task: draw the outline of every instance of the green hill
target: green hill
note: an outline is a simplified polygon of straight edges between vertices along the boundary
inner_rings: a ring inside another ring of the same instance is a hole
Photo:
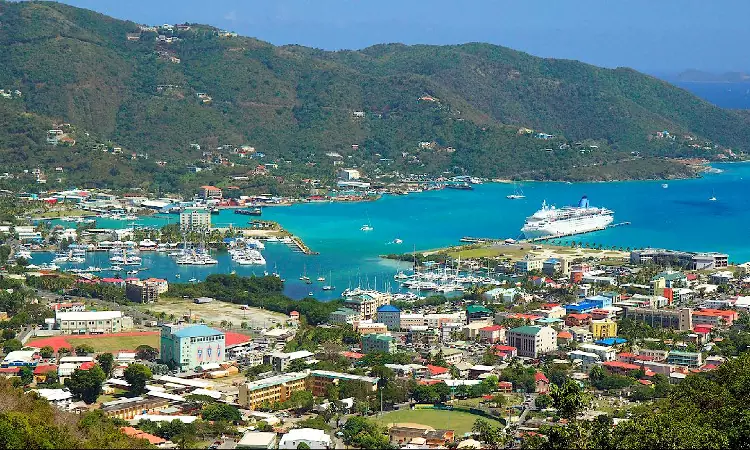
[[[329,52],[297,46],[278,47],[252,38],[223,35],[210,26],[191,24],[188,29],[143,30],[136,24],[61,4],[40,2],[0,2],[0,89],[19,89],[23,97],[12,100],[16,112],[43,122],[23,129],[0,128],[0,156],[14,155],[7,170],[62,167],[65,182],[86,185],[188,191],[207,177],[220,184],[231,175],[244,175],[259,163],[277,163],[277,173],[291,180],[307,177],[330,179],[334,172],[333,152],[341,155],[345,166],[357,166],[370,176],[398,173],[466,173],[490,177],[546,179],[599,179],[686,176],[692,170],[667,158],[688,157],[714,158],[728,147],[740,154],[750,142],[750,128],[745,114],[720,109],[658,79],[627,69],[604,69],[573,61],[540,58],[498,46],[474,43],[454,46],[379,45],[358,51]],[[75,129],[76,146],[64,149],[47,146],[42,123],[70,123]],[[228,149],[247,144],[266,156],[248,161]],[[187,175],[188,165],[215,167],[210,175]],[[120,157],[111,153],[114,146],[123,149]],[[655,134],[666,129],[671,135],[665,138]],[[9,106],[0,106],[0,113],[10,114]],[[537,132],[554,136],[538,139]],[[268,180],[254,184],[267,187]]]

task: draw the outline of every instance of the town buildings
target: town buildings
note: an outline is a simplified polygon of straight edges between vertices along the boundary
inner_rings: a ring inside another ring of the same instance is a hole
[[[376,352],[389,353],[394,353],[396,350],[396,345],[393,337],[387,334],[368,334],[361,337],[362,351],[364,354]]]

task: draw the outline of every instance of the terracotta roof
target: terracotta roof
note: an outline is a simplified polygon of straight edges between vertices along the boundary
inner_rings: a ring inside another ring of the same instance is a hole
[[[123,427],[119,430],[126,435],[138,439],[146,439],[149,443],[153,445],[157,445],[162,444],[168,441],[162,438],[142,431],[132,427]]]
[[[439,375],[444,374],[449,372],[449,369],[444,367],[432,365],[428,365],[426,366],[431,375]]]
[[[46,373],[51,371],[55,371],[56,372],[58,367],[54,364],[49,364],[51,365],[38,365],[34,370],[34,375],[42,375]]]
[[[573,336],[570,332],[566,331],[562,331],[558,333],[557,337],[559,338],[568,339],[572,339],[573,337]]]
[[[541,372],[536,372],[534,378],[535,376],[535,382],[543,381],[547,383],[549,383],[549,381],[545,375]]]

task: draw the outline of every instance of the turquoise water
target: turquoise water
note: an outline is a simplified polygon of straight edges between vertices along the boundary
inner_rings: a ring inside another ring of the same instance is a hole
[[[509,200],[504,197],[513,192],[513,185],[492,183],[476,186],[475,191],[443,190],[403,196],[386,196],[376,202],[354,203],[322,203],[264,208],[263,218],[277,221],[320,254],[308,256],[292,251],[282,243],[269,243],[263,253],[268,262],[265,269],[273,273],[275,266],[286,281],[286,294],[298,299],[312,292],[319,299],[335,298],[346,287],[359,285],[382,288],[390,283],[395,289],[392,276],[400,269],[409,268],[409,264],[383,260],[377,255],[428,249],[458,244],[462,236],[501,238],[518,238],[525,218],[537,210],[543,200],[558,206],[573,204],[583,195],[587,195],[593,205],[607,207],[615,211],[615,222],[631,221],[631,225],[614,228],[571,238],[576,241],[627,248],[651,246],[698,251],[720,251],[728,253],[732,262],[750,261],[750,242],[747,238],[750,221],[750,164],[719,164],[722,174],[708,174],[702,179],[668,181],[668,188],[664,189],[661,181],[590,183],[524,183],[523,188],[526,198],[522,200]],[[176,282],[174,274],[179,273],[183,282],[193,277],[200,279],[211,273],[236,270],[239,275],[262,274],[264,267],[235,266],[227,254],[218,254],[219,265],[212,267],[180,267],[163,254],[143,252],[143,266],[150,268],[138,275],[163,277]],[[245,224],[250,219],[227,210],[211,218],[214,225]],[[320,289],[324,283],[304,284],[298,280],[304,270],[312,278],[331,275],[336,291],[327,292]],[[159,225],[176,220],[177,216],[141,219],[138,224]],[[93,254],[84,265],[109,266],[106,254]],[[125,227],[128,222],[99,219],[97,227]],[[369,222],[375,230],[368,232],[361,231],[360,226]],[[34,263],[44,262],[49,256],[34,255]],[[715,202],[707,200],[713,194],[718,198]],[[399,245],[391,242],[397,238],[404,242]]]

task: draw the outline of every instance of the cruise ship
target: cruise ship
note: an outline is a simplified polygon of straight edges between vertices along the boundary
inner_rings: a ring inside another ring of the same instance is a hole
[[[614,212],[608,209],[590,206],[588,198],[584,195],[576,206],[570,206],[557,209],[553,206],[548,206],[544,201],[541,209],[528,217],[521,231],[527,239],[546,237],[565,236],[585,233],[603,229],[612,223]]]

